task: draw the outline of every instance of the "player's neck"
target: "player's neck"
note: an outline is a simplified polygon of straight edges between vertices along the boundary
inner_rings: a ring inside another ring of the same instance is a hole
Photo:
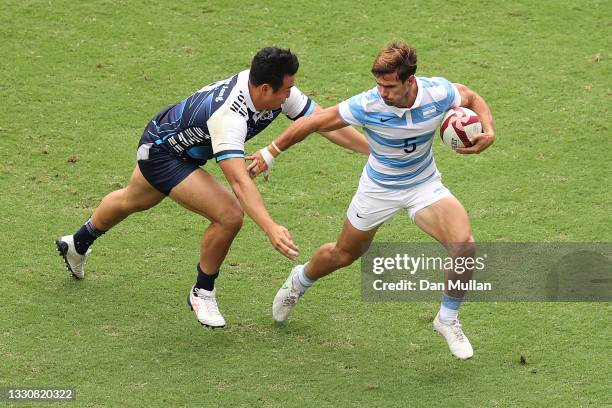
[[[257,111],[261,111],[265,109],[262,106],[261,96],[262,96],[260,91],[258,87],[254,86],[249,80],[248,85],[248,89],[251,100],[253,103],[253,105]]]
[[[399,107],[405,109],[412,108],[416,100],[418,92],[418,87],[415,82],[414,86],[411,86],[409,90],[408,94],[404,102],[404,103]]]

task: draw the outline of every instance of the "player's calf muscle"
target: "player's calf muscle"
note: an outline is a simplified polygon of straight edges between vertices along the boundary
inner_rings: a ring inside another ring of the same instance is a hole
[[[110,193],[105,196],[100,204],[93,213],[92,218],[93,224],[98,228],[104,230],[108,230],[131,214],[131,212],[126,211],[123,196],[126,189],[121,189]]]
[[[359,254],[355,254],[349,251],[344,250],[335,243],[328,243],[321,247],[320,251],[322,256],[328,259],[329,264],[333,266],[335,270],[336,269],[343,268],[348,266],[352,264],[355,260],[359,258]]]
[[[345,267],[350,265],[361,256],[359,253],[354,253],[343,249],[337,246],[335,246],[334,250],[334,254],[338,261],[341,267]]]
[[[99,206],[95,211],[92,217],[94,225],[98,228],[105,230],[109,229],[133,213],[147,210],[159,202],[162,198],[154,200],[146,200],[142,197],[137,197],[133,194],[129,194],[128,188],[117,190],[106,195]]]

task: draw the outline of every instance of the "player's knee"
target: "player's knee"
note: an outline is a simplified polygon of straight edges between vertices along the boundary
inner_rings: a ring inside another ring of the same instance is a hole
[[[476,245],[473,238],[471,234],[467,234],[461,239],[456,239],[453,243],[448,245],[448,249],[450,257],[468,257],[473,258],[475,254],[476,250]]]
[[[240,230],[243,224],[244,214],[241,208],[238,207],[226,210],[223,216],[219,222],[225,229],[232,231],[236,233]]]

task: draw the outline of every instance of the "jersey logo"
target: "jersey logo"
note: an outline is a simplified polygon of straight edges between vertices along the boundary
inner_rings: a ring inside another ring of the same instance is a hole
[[[224,97],[224,94],[228,87],[228,85],[224,85],[221,89],[218,96],[215,98],[215,102],[218,102],[223,101]]]
[[[423,116],[427,116],[432,114],[436,112],[436,108],[434,107],[428,109],[423,111]]]
[[[394,119],[394,117],[387,117],[385,118],[381,117],[380,120],[381,123],[387,122],[388,121]]]

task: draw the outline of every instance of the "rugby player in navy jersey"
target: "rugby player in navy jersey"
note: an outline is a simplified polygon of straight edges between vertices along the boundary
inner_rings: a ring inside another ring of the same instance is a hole
[[[84,278],[84,266],[94,241],[111,228],[133,213],[149,209],[168,197],[182,206],[208,219],[210,224],[205,231],[201,243],[196,283],[189,292],[188,302],[200,323],[210,327],[223,327],[225,322],[216,302],[214,282],[234,238],[242,227],[244,210],[266,234],[274,248],[289,259],[294,260],[299,251],[288,230],[274,221],[266,210],[262,197],[249,175],[245,161],[244,143],[262,131],[281,113],[294,120],[321,109],[294,85],[295,77],[299,65],[297,56],[287,49],[268,47],[261,50],[254,56],[250,69],[206,86],[182,101],[162,110],[148,123],[140,140],[137,152],[137,162],[127,187],[107,194],[91,216],[75,234],[61,237],[56,240],[57,247],[73,277]],[[343,130],[322,134],[331,141],[358,152],[368,153],[366,138],[356,130],[348,128]],[[201,166],[214,158],[233,190],[233,195]]]
[[[474,256],[475,246],[467,213],[462,205],[443,184],[433,157],[432,143],[434,134],[446,111],[457,106],[467,107],[478,113],[484,132],[473,136],[473,146],[456,150],[463,154],[480,153],[494,142],[495,136],[492,114],[484,99],[475,92],[462,84],[454,84],[441,77],[428,78],[415,76],[417,65],[416,50],[407,44],[399,42],[387,45],[376,57],[372,69],[377,86],[310,117],[298,120],[272,143],[282,151],[316,131],[344,129],[353,125],[363,127],[369,140],[370,155],[361,177],[357,191],[349,206],[343,228],[337,241],[321,246],[307,264],[295,266],[273,301],[273,318],[278,321],[286,320],[299,299],[316,280],[352,263],[366,251],[373,239],[379,226],[403,210],[418,227],[445,246],[453,258]],[[442,296],[440,310],[434,320],[434,329],[445,338],[453,355],[461,359],[472,358],[473,349],[463,330],[458,318],[458,311],[466,291],[447,287]],[[468,281],[472,275],[472,269],[464,271],[445,270],[445,282]],[[254,175],[266,169],[268,161],[264,156],[256,154],[248,169]]]

